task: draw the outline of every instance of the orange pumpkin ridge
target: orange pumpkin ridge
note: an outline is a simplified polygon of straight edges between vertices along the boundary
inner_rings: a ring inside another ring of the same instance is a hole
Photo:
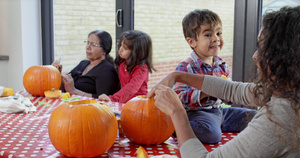
[[[142,145],[147,145],[158,144],[162,143],[166,140],[172,135],[174,131],[174,127],[171,118],[164,113],[159,110],[154,104],[154,98],[148,98],[139,96],[132,99],[125,104],[121,112],[120,123],[121,121],[121,126],[127,138],[132,142]]]
[[[50,140],[55,148],[60,152],[65,155],[71,157],[93,157],[98,156],[102,154],[110,148],[113,144],[117,136],[118,124],[115,116],[108,106],[104,104],[101,104],[94,100],[84,100],[80,101],[76,101],[62,104],[54,110],[50,117],[49,122],[49,136]]]
[[[34,96],[44,96],[44,92],[53,89],[51,88],[58,89],[59,89],[61,85],[61,76],[59,71],[54,66],[50,65],[47,65],[43,66],[33,66],[27,69],[23,77],[23,84],[26,91]]]

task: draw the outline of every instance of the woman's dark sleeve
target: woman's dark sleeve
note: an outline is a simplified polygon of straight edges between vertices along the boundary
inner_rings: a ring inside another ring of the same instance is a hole
[[[96,88],[97,94],[93,94],[91,95],[95,98],[99,98],[97,97],[102,94],[111,95],[117,92],[120,88],[120,84],[118,75],[116,71],[112,66],[111,68],[105,69],[105,70],[100,72],[97,76],[95,83],[96,83]]]

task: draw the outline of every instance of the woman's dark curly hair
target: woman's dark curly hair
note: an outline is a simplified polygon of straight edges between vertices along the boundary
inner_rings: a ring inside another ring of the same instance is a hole
[[[269,119],[277,125],[278,125],[272,114],[268,103],[273,94],[279,97],[288,99],[291,103],[291,105],[297,117],[295,121],[297,125],[296,136],[298,140],[300,136],[300,6],[295,7],[284,7],[277,11],[266,13],[263,17],[261,33],[257,44],[258,46],[256,61],[259,65],[260,71],[255,82],[256,86],[254,89],[255,103],[256,105],[265,106],[267,110],[267,115]],[[300,148],[299,144],[295,145]]]

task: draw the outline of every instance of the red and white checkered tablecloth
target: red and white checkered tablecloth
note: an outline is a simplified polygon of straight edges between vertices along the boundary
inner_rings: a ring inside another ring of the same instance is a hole
[[[51,114],[56,107],[63,103],[60,99],[48,99],[44,97],[34,97],[31,101],[37,108],[36,112],[26,114],[22,113],[13,114],[9,113],[0,113],[0,157],[7,158],[32,158],[30,157],[39,158],[45,157],[52,158],[64,158],[66,157],[56,150],[50,141],[48,133],[48,122]],[[108,151],[97,157],[112,157],[116,158],[123,157],[136,157],[135,153],[139,146],[131,142],[123,135],[118,135],[114,144]],[[150,157],[158,155],[170,155],[180,157],[180,153],[178,148],[177,139],[171,136],[167,141],[159,145],[151,146],[143,146]],[[223,133],[222,140],[217,144],[204,146],[210,151],[225,143],[237,135],[237,133]],[[113,111],[118,113],[122,110],[123,104],[119,103],[109,102],[107,104]],[[39,102],[45,102],[51,106],[39,105]],[[29,96],[28,92],[18,92],[25,96]],[[92,99],[93,98],[81,97],[80,100]],[[78,96],[70,96],[74,98]]]

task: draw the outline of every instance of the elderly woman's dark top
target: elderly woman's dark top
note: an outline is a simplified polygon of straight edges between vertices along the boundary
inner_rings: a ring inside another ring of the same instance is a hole
[[[120,88],[120,84],[118,75],[116,70],[112,64],[106,60],[102,60],[99,64],[95,66],[85,74],[83,76],[82,73],[86,67],[90,64],[90,60],[82,60],[74,69],[70,71],[71,74],[74,81],[74,85],[76,89],[78,89],[87,93],[91,93],[94,98],[98,98],[98,96],[102,94],[111,95],[118,91]]]

